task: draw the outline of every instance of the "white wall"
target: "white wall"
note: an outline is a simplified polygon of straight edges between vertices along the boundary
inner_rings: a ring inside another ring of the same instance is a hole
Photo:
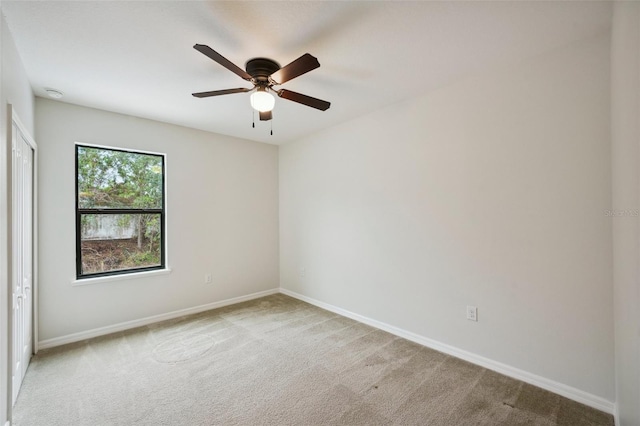
[[[0,14],[0,126],[0,331],[0,424],[4,425],[8,418],[10,405],[9,397],[7,393],[9,383],[8,364],[8,306],[9,280],[7,274],[8,243],[7,238],[8,223],[7,186],[7,156],[10,152],[11,143],[7,141],[7,130],[11,123],[7,118],[7,104],[11,103],[18,114],[22,122],[33,135],[34,105],[33,94],[15,44],[6,24],[4,16]]]
[[[40,339],[44,340],[245,295],[278,287],[278,147],[44,99],[36,98],[36,127],[40,156],[39,172],[40,244]],[[168,249],[171,274],[159,276],[80,286],[71,285],[75,277],[74,146],[75,141],[87,143],[166,153],[167,181]],[[213,273],[213,285],[203,284],[206,272]]]
[[[486,73],[343,124],[280,148],[280,199],[281,287],[563,384],[610,402],[614,401],[611,224],[604,211],[611,207],[609,36],[602,35],[507,69]],[[478,306],[479,323],[465,320],[465,305]]]
[[[612,154],[613,176],[613,208],[622,215],[613,218],[613,249],[614,271],[616,398],[619,414],[619,424],[625,426],[640,425],[640,272],[639,268],[640,250],[639,242],[640,225],[637,213],[640,208],[640,71],[640,2],[615,2],[612,36]]]

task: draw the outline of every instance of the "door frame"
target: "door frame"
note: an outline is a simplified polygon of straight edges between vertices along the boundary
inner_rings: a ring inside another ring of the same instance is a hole
[[[35,355],[38,350],[38,247],[38,155],[37,144],[26,127],[20,119],[12,104],[8,103],[7,108],[7,211],[7,242],[9,246],[7,264],[7,273],[9,282],[8,289],[8,337],[7,402],[7,414],[10,422],[12,418],[13,404],[13,385],[11,377],[13,370],[13,306],[13,285],[11,281],[13,276],[13,264],[14,254],[10,248],[13,241],[13,179],[12,150],[13,128],[14,124],[22,134],[27,143],[33,151],[33,196],[32,236],[33,252],[32,275],[33,279],[32,286],[32,349]]]

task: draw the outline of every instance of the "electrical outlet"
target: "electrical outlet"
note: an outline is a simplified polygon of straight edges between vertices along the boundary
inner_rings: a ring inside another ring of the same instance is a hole
[[[204,279],[205,284],[211,284],[213,282],[212,275],[211,273],[207,273],[205,276],[205,281]]]
[[[466,318],[471,321],[478,321],[477,307],[473,306],[467,306],[466,311]]]
[[[306,271],[304,267],[303,267],[301,268],[300,268],[299,272],[299,276],[300,278],[304,278],[306,275]]]

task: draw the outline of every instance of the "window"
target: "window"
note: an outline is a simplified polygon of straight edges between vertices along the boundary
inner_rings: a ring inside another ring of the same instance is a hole
[[[160,269],[165,269],[165,244],[164,155],[77,144],[76,149],[76,267],[78,279]]]

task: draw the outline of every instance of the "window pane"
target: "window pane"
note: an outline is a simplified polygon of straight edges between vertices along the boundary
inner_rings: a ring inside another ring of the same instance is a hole
[[[82,274],[88,274],[161,266],[161,214],[81,214],[81,250]]]
[[[161,209],[163,193],[163,157],[158,155],[136,153],[82,146],[77,146],[78,186],[78,208],[115,209]]]

